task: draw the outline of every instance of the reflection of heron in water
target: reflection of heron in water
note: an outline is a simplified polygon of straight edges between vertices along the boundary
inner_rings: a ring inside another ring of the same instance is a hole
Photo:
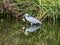
[[[33,32],[39,29],[41,27],[39,26],[33,26],[26,28],[24,34],[27,35],[28,35],[29,32]]]
[[[27,13],[25,14],[24,14],[26,21],[30,22],[32,26],[32,24],[41,24],[41,22],[35,18],[31,16],[27,15],[29,14]]]

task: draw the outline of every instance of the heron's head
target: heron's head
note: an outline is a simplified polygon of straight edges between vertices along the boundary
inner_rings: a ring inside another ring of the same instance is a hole
[[[24,16],[26,17],[30,14],[27,13],[25,13]]]

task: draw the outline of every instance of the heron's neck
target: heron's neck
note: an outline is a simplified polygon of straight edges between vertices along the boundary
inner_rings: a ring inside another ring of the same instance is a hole
[[[28,18],[28,16],[25,16],[25,18]]]

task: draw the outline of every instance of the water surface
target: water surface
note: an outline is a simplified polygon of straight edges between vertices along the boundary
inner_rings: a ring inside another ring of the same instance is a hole
[[[23,21],[21,19],[2,19],[2,18],[0,19],[0,45],[60,45],[60,24],[58,22],[54,24],[49,22],[45,22],[42,25],[34,27],[34,26],[31,27],[30,24],[27,23]],[[31,30],[30,33],[27,36],[24,33],[28,29]],[[34,31],[32,31],[33,29],[36,29]],[[25,29],[23,29],[25,27]],[[39,28],[39,29],[38,28]],[[32,30],[31,29],[32,29]],[[36,31],[35,31],[36,30]]]

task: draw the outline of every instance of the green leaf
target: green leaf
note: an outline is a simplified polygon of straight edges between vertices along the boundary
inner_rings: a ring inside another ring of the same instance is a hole
[[[19,3],[22,1],[18,0],[14,0]]]

